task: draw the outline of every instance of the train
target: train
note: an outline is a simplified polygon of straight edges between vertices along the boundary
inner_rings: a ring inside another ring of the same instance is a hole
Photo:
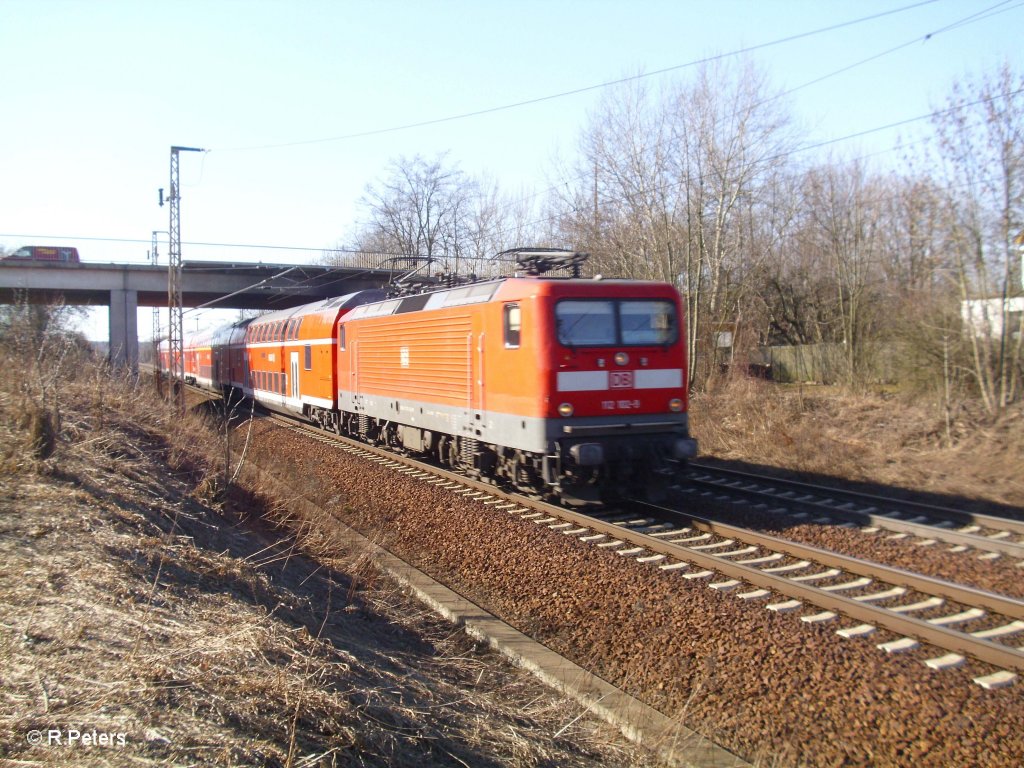
[[[18,260],[69,263],[80,263],[78,250],[74,247],[52,246],[24,246],[5,256],[3,260]]]
[[[679,294],[669,283],[580,277],[584,254],[546,249],[514,249],[518,270],[511,276],[411,291],[365,290],[243,320],[184,339],[184,381],[227,398],[252,400],[268,410],[292,415],[331,432],[424,457],[464,474],[571,505],[602,504],[625,498],[660,499],[698,448],[689,431],[685,339]],[[161,367],[171,369],[167,344],[161,348]]]

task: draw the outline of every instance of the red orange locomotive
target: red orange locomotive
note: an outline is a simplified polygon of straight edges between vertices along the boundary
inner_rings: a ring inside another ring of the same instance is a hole
[[[516,250],[526,274],[392,298],[381,291],[365,291],[241,321],[208,334],[185,339],[185,380],[218,392],[238,391],[269,409],[295,414],[334,432],[407,452],[427,455],[462,472],[507,483],[525,492],[556,496],[569,503],[591,503],[623,496],[656,497],[697,447],[688,430],[686,357],[678,293],[666,283],[578,278],[582,253]],[[543,276],[546,268],[568,265],[576,270],[573,278]]]

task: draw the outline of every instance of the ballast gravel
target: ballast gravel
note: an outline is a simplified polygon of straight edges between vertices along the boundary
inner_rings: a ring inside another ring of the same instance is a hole
[[[1024,682],[996,690],[985,690],[971,680],[994,670],[971,661],[956,670],[932,671],[922,662],[940,653],[927,647],[894,656],[875,647],[895,637],[885,631],[847,641],[835,633],[853,621],[806,624],[798,618],[809,610],[781,614],[765,610],[765,600],[745,601],[651,564],[644,564],[390,470],[260,420],[255,427],[249,453],[253,460],[326,510],[544,644],[753,763],[768,766],[1020,766],[1024,760]]]

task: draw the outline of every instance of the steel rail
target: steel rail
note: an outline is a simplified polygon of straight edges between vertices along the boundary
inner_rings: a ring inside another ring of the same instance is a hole
[[[734,476],[743,479],[770,484],[779,484],[823,496],[838,496],[854,501],[860,501],[870,505],[888,505],[894,507],[896,511],[904,510],[964,524],[973,524],[988,528],[1007,530],[1013,533],[1024,534],[1024,519],[975,513],[913,500],[887,497],[835,487],[819,485],[793,480],[709,465],[691,461],[688,467],[715,474]],[[856,510],[848,510],[855,514]]]
[[[971,547],[983,551],[995,552],[1024,560],[1024,543],[996,539],[892,517],[886,514],[867,510],[843,509],[807,498],[799,499],[789,498],[772,491],[742,487],[691,476],[686,479],[691,485],[711,488],[749,498],[768,501],[850,522],[863,524],[866,520],[874,525],[891,531],[907,533],[923,538],[929,538],[955,545]],[[988,527],[1000,527],[1004,530],[1016,531],[1018,524],[1024,533],[1024,524],[1005,518],[984,518],[994,522],[987,523]],[[784,490],[791,485],[797,485],[784,480],[776,480],[776,484]],[[845,492],[820,489],[822,493],[829,493],[834,496],[841,496]],[[895,506],[903,502],[889,500]],[[712,469],[707,471],[713,475],[718,470]],[[1005,526],[1004,521],[1014,525]]]
[[[687,512],[637,502],[639,507],[649,507],[664,516],[670,516],[699,530],[781,552],[801,560],[805,559],[842,570],[855,575],[868,577],[896,586],[902,586],[931,595],[941,596],[962,604],[986,608],[996,613],[1016,619],[1024,619],[1024,600],[982,590],[870,561],[864,560],[805,544],[717,521]]]
[[[909,636],[942,649],[962,654],[1004,669],[1024,672],[1024,653],[1013,648],[836,594],[677,544],[539,500],[528,499],[485,482],[477,480],[275,414],[273,418],[293,428],[394,463],[430,473],[451,482],[595,531],[680,561],[690,562],[721,574],[891,631],[902,636]],[[944,595],[972,596],[991,609],[1008,616],[1024,616],[1024,602],[1010,598],[855,559],[719,523],[687,513],[653,505],[640,505],[655,510],[661,515],[683,520],[693,527],[765,546],[787,547],[787,552],[820,553],[833,563],[847,562],[859,569],[850,573],[901,575],[907,580],[902,585],[931,584],[920,592],[938,587]]]

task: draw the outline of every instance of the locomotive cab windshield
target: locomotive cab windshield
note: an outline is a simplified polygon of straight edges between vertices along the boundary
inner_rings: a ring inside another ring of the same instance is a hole
[[[674,304],[668,300],[618,299],[597,300],[565,299],[558,302],[555,309],[558,342],[568,347],[609,346],[669,346],[678,340],[678,322]]]

